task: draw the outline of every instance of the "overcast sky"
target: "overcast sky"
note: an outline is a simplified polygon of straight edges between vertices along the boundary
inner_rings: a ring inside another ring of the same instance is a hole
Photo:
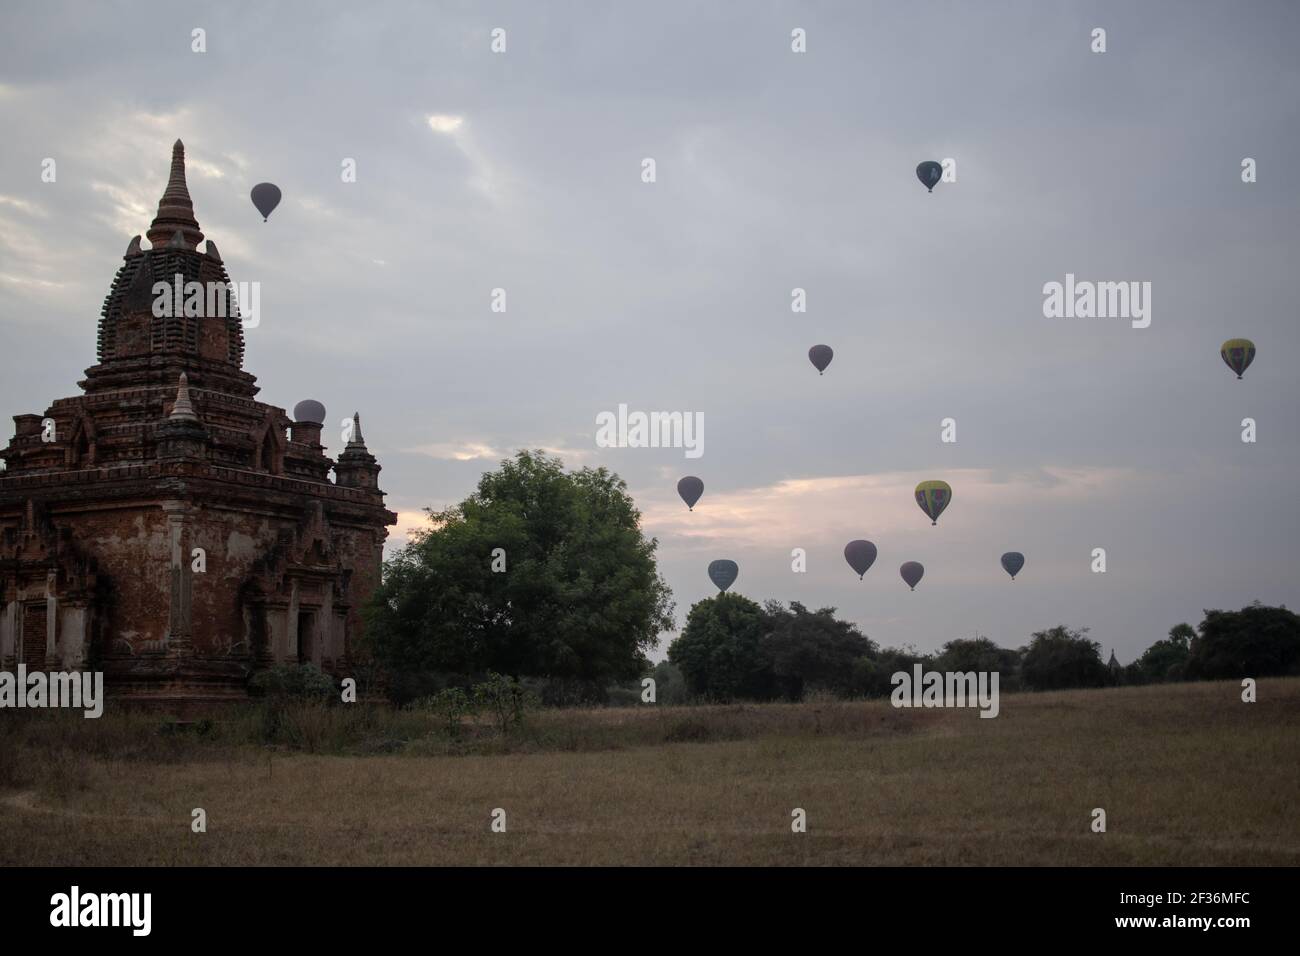
[[[1083,627],[1125,663],[1180,621],[1200,622],[1203,608],[1300,602],[1297,274],[1300,213],[1300,5],[1280,2],[1006,3],[64,3],[6,1],[0,20],[0,416],[43,411],[94,363],[97,314],[131,236],[146,231],[166,181],[172,141],[184,139],[196,216],[235,280],[261,282],[261,326],[247,332],[246,368],[259,377],[262,399],[287,409],[307,397],[327,405],[336,455],[339,420],[358,410],[403,540],[424,509],[462,500],[484,472],[519,447],[551,448],[570,465],[606,465],[627,479],[677,602],[677,619],[714,590],[704,570],[715,557],[739,562],[738,593],[836,607],[877,642],[928,649],[978,632],[1010,647],[1057,623]],[[704,457],[673,449],[597,448],[596,415],[619,407],[703,413]],[[1119,318],[1044,318],[1043,285],[1065,278],[1153,283],[1150,328]],[[912,500],[913,485],[931,477],[953,485],[953,503],[934,528]],[[1217,354],[1229,337],[1253,338],[1260,354],[1239,382]],[[953,157],[958,178],[928,194],[913,172],[919,161]],[[880,557],[862,582],[842,560],[845,542],[870,538]],[[285,199],[265,224],[247,196],[258,181],[278,183]],[[702,477],[706,493],[692,514],[675,495],[684,474]],[[1027,564],[1014,584],[998,565],[1003,551],[1022,550]],[[925,579],[910,593],[897,574],[906,559],[924,563]],[[823,378],[806,356],[820,342],[836,351]],[[942,418],[957,419],[957,443],[940,443]],[[1241,183],[1242,158],[1258,161],[1258,183]],[[808,573],[791,573],[794,547],[807,549]],[[1106,29],[1107,53],[1090,52],[1092,28]],[[793,288],[807,289],[807,313],[790,311]],[[1245,416],[1258,421],[1258,442],[1240,441]],[[807,53],[791,53],[792,29],[807,31]],[[507,290],[507,312],[490,311],[492,289]],[[1107,573],[1090,571],[1095,547],[1107,549]],[[43,158],[57,160],[57,182],[41,182]],[[207,53],[191,52],[193,29],[205,29]],[[492,29],[505,29],[506,52],[490,51]],[[641,182],[645,157],[656,160],[657,182]],[[357,182],[341,181],[343,159],[356,160]]]

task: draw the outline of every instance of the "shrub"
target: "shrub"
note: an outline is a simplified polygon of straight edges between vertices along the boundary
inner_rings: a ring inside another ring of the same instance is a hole
[[[433,713],[445,724],[448,735],[454,738],[460,735],[463,718],[474,715],[476,701],[460,687],[450,687],[421,700],[418,704],[419,709]]]
[[[690,699],[690,695],[685,678],[680,668],[668,661],[664,660],[655,665],[652,676],[656,682],[656,703],[663,705],[678,705],[687,703]]]
[[[504,736],[511,727],[521,723],[526,709],[531,703],[531,698],[515,678],[490,672],[487,681],[475,685],[473,689],[474,702],[491,716],[499,732]]]
[[[573,707],[602,706],[609,702],[607,690],[602,682],[570,678],[546,677],[548,678],[524,678],[520,685],[544,706],[551,707]]]
[[[606,705],[613,707],[634,707],[641,704],[642,690],[639,683],[635,685],[618,685],[608,688],[606,692]]]
[[[257,672],[250,681],[250,692],[255,696],[304,700],[338,700],[338,689],[333,679],[313,664],[278,664],[268,669]]]

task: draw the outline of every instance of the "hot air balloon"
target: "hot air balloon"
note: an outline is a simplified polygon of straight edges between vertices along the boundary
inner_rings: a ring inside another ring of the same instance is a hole
[[[829,346],[823,345],[816,345],[809,349],[808,355],[811,362],[818,370],[820,374],[824,373],[825,368],[829,365],[833,357],[833,351]]]
[[[724,559],[712,561],[708,567],[708,576],[721,592],[725,592],[734,582],[738,575],[738,566],[735,561]]]
[[[926,186],[928,191],[932,193],[934,186],[941,181],[943,171],[941,165],[934,161],[926,161],[919,164],[916,169],[916,174],[921,183]]]
[[[952,495],[951,487],[945,482],[940,480],[932,480],[919,483],[915,489],[915,497],[918,505],[932,520],[932,525],[937,524],[937,519],[950,503]]]
[[[924,573],[924,568],[919,562],[909,561],[901,565],[900,570],[900,574],[902,578],[908,585],[911,590],[914,590],[917,583],[919,583]]]
[[[694,476],[687,476],[679,480],[677,487],[678,494],[688,506],[688,510],[693,510],[693,506],[700,498],[704,489],[703,480]]]
[[[1025,559],[1022,553],[1013,551],[1004,553],[1001,557],[1001,562],[1002,566],[1011,577],[1013,581],[1024,565]]]
[[[272,183],[259,183],[252,188],[251,195],[252,202],[263,216],[265,221],[278,205],[281,199],[281,190]]]
[[[1224,342],[1221,348],[1221,356],[1230,369],[1236,373],[1238,379],[1242,379],[1243,374],[1252,362],[1256,352],[1255,344],[1247,339],[1231,339]]]
[[[877,548],[872,542],[860,539],[849,542],[844,548],[844,557],[854,571],[858,573],[861,579],[874,562],[877,556]]]

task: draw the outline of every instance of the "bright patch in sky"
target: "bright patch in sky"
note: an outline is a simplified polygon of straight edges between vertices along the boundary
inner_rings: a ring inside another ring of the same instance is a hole
[[[443,114],[435,114],[429,116],[427,120],[428,124],[433,131],[440,133],[452,133],[459,129],[463,123],[463,117]]]

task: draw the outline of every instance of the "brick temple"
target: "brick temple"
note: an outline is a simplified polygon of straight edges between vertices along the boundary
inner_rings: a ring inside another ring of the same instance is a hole
[[[0,670],[103,670],[108,694],[136,700],[183,703],[242,699],[253,672],[280,662],[312,662],[336,676],[347,676],[364,657],[360,608],[378,584],[387,526],[396,523],[378,487],[379,466],[364,444],[358,416],[337,461],[327,456],[321,442],[326,409],[317,401],[298,402],[291,420],[284,409],[258,401],[256,378],[244,370],[244,329],[219,249],[200,231],[186,183],[183,143],[176,141],[167,184],[143,249],[140,236],[132,238],[106,298],[98,326],[98,363],[86,370],[79,395],[56,400],[41,414],[16,415],[14,437],[0,456]],[[172,283],[176,275],[218,291],[193,309],[155,309],[155,282]]]

